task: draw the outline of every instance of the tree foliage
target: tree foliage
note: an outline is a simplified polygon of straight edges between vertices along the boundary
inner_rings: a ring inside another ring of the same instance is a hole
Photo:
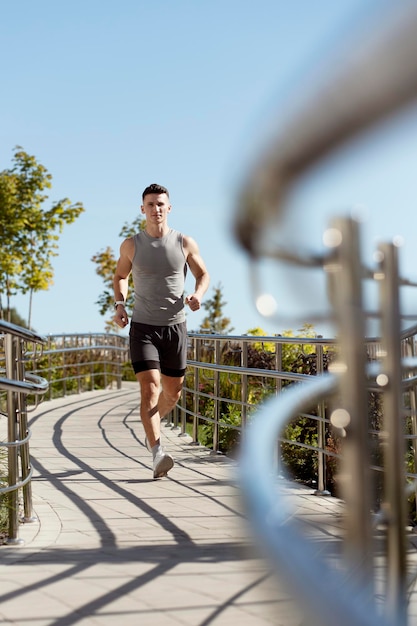
[[[11,307],[10,311],[9,312],[9,317],[8,321],[11,323],[24,328],[28,328],[27,322],[18,312],[15,307]]]
[[[109,313],[113,313],[114,294],[113,291],[113,279],[116,269],[117,263],[117,259],[112,248],[108,246],[95,254],[90,260],[96,264],[96,274],[102,278],[104,285],[104,289],[99,295],[96,304],[98,304],[100,315],[104,316]],[[118,236],[125,239],[134,235],[138,232],[144,230],[146,226],[146,222],[140,214],[131,224],[125,222]],[[132,279],[130,275],[129,280],[129,289],[125,307],[132,309],[133,305],[133,290]],[[118,326],[114,323],[111,317],[106,323],[106,330],[119,330]]]
[[[5,305],[0,297],[0,316],[10,318],[10,298],[18,293],[24,294],[29,293],[29,307],[28,324],[30,328],[32,296],[34,292],[48,289],[53,282],[52,257],[57,255],[59,233],[63,231],[64,224],[71,224],[84,210],[81,203],[71,204],[69,199],[65,198],[53,203],[48,209],[43,208],[48,197],[47,191],[52,185],[52,177],[44,166],[37,161],[35,157],[26,153],[21,147],[17,146],[12,160],[13,166],[0,172],[0,238],[2,253],[0,257],[0,295],[6,298]]]
[[[272,342],[257,342],[252,345],[256,350],[271,353],[275,352],[275,344]],[[255,327],[248,330],[246,334],[253,336],[265,337],[268,334],[260,327]]]
[[[234,329],[231,325],[231,320],[223,315],[223,308],[228,303],[224,301],[221,282],[214,289],[213,297],[203,302],[203,306],[207,312],[207,314],[204,318],[199,329],[216,334],[230,334]]]

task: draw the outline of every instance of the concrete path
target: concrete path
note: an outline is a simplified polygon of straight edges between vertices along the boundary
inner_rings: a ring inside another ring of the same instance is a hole
[[[168,477],[153,481],[151,457],[144,445],[144,434],[138,411],[138,390],[135,383],[126,383],[121,390],[96,391],[42,403],[33,415],[31,449],[35,471],[33,494],[37,522],[21,525],[20,537],[25,541],[23,546],[0,546],[0,624],[43,626],[97,625],[102,626],[176,626],[181,625],[296,626],[304,621],[296,605],[256,548],[242,511],[236,463],[203,448],[190,445],[190,439],[179,436],[179,431],[163,425],[163,441],[177,462]],[[323,540],[339,541],[341,503],[335,499],[314,497],[311,490],[296,487],[287,491],[300,515],[311,519],[312,534]]]

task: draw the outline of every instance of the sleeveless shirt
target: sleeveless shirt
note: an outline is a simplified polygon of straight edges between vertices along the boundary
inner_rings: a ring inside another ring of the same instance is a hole
[[[185,321],[184,291],[187,268],[183,245],[183,235],[179,232],[172,229],[162,238],[154,238],[144,231],[139,232],[133,237],[135,249],[132,265],[132,272],[134,288],[134,304],[131,321],[146,324],[160,326],[170,326]]]

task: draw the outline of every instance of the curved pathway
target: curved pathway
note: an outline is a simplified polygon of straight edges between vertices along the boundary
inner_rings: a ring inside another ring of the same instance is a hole
[[[31,451],[35,473],[33,484],[34,508],[38,521],[20,526],[23,546],[1,546],[0,551],[0,623],[37,626],[69,626],[73,624],[107,626],[118,624],[139,626],[217,625],[262,626],[272,624],[290,626],[302,623],[293,604],[254,547],[242,511],[240,492],[236,483],[236,464],[223,456],[214,455],[202,447],[190,445],[190,440],[168,425],[163,426],[164,444],[177,461],[168,478],[153,481],[151,457],[144,444],[144,432],[139,417],[137,384],[126,382],[121,390],[96,391],[45,402],[38,407],[31,418]],[[322,512],[336,511],[337,501],[314,499],[309,491],[304,502],[311,512],[325,506]],[[333,535],[337,537],[337,521],[334,515]]]

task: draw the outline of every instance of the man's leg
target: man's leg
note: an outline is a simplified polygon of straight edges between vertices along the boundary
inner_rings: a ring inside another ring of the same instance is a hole
[[[161,379],[159,370],[153,369],[137,373],[136,375],[140,385],[141,393],[141,417],[149,447],[151,448],[153,459],[153,475],[154,479],[166,476],[168,472],[173,466],[174,462],[171,456],[163,450],[160,440],[160,425],[161,417],[158,407],[158,402],[160,394],[160,387]]]
[[[184,380],[184,376],[178,377],[174,377],[161,374],[161,379],[162,389],[159,396],[158,405],[158,412],[161,420],[176,406],[181,394]]]
[[[140,413],[146,436],[150,447],[152,448],[158,443],[160,443],[160,422],[161,418],[158,408],[158,402],[160,394],[160,372],[156,369],[152,369],[136,373],[136,376],[140,386],[141,396],[141,400]]]

